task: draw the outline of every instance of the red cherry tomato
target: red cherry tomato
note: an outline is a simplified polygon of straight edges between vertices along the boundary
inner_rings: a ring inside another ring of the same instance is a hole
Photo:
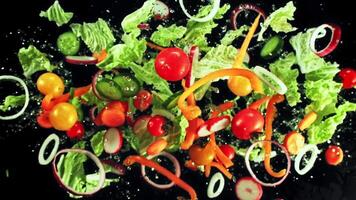
[[[152,94],[146,90],[142,90],[138,92],[138,93],[134,98],[134,104],[135,108],[141,111],[144,111],[150,107],[152,103],[153,99]]]
[[[107,107],[103,109],[99,115],[101,119],[101,121],[104,126],[111,127],[117,127],[123,125],[125,122],[125,113],[120,110],[113,108],[109,108]]]
[[[148,132],[153,136],[160,136],[164,134],[165,133],[164,126],[166,122],[165,118],[161,116],[157,115],[155,116],[154,116],[148,121],[147,128]]]
[[[231,126],[232,126],[232,131],[237,138],[243,140],[247,140],[251,138],[252,134],[253,133],[262,130],[264,125],[264,119],[260,112],[254,109],[247,108],[242,110],[234,116]]]
[[[191,160],[197,165],[206,165],[210,164],[213,160],[216,154],[214,148],[206,147],[203,148],[198,145],[193,145],[189,150],[189,155]]]
[[[190,69],[191,65],[190,61],[188,56],[182,49],[174,47],[175,48],[167,48],[161,51],[157,56],[155,62],[155,68],[158,75],[162,78],[168,81],[178,81],[183,79],[188,73]]]
[[[128,111],[128,104],[127,102],[119,101],[114,101],[110,102],[107,106],[109,108],[116,109],[121,111],[125,113]]]
[[[330,165],[337,165],[341,163],[343,159],[343,153],[342,149],[338,146],[332,145],[330,145],[327,150],[326,149],[325,156],[326,162]]]
[[[70,129],[66,132],[67,136],[71,139],[80,139],[84,136],[84,132],[85,132],[83,124],[80,122],[76,122],[71,129]]]
[[[340,78],[341,78],[343,83],[343,87],[344,89],[348,89],[352,88],[356,86],[356,70],[355,70],[351,68],[343,68],[339,73]]]
[[[43,128],[51,128],[53,127],[49,120],[48,112],[42,112],[44,113],[40,113],[37,117],[37,122],[39,125],[40,126]]]
[[[227,144],[223,145],[222,145],[219,147],[224,154],[231,160],[235,157],[235,149],[231,146]]]

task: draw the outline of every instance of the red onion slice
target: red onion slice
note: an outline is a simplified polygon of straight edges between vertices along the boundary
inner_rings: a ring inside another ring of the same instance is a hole
[[[334,24],[323,24],[321,25],[315,29],[310,39],[310,47],[312,51],[320,57],[323,57],[331,53],[336,48],[339,43],[341,39],[341,29],[338,25]],[[315,47],[315,44],[316,40],[321,38],[325,37],[326,33],[326,29],[330,29],[332,32],[332,34],[330,40],[328,44],[324,49],[317,51]]]
[[[53,159],[55,157],[58,150],[59,144],[60,143],[59,138],[56,134],[51,134],[46,138],[41,146],[40,150],[39,151],[38,158],[39,164],[44,165],[48,165]],[[50,142],[54,141],[54,145],[52,150],[50,154],[47,158],[47,159],[44,158],[44,154],[46,149]]]
[[[238,29],[237,22],[237,18],[241,13],[246,11],[248,10],[253,11],[261,15],[264,21],[266,18],[266,16],[264,11],[259,7],[255,5],[251,4],[241,4],[233,10],[231,14],[230,19],[232,26],[233,29]],[[256,33],[254,35],[255,38],[259,33],[260,32]]]
[[[92,153],[86,150],[82,149],[62,149],[56,154],[52,162],[52,168],[56,179],[59,183],[62,186],[69,192],[74,195],[83,196],[93,195],[94,194],[100,190],[104,185],[106,177],[105,176],[106,173],[101,161],[100,162],[99,158]],[[92,191],[86,192],[79,192],[69,186],[66,185],[62,180],[58,173],[58,171],[56,165],[56,161],[58,156],[65,153],[76,153],[83,154],[89,157],[95,163],[99,170],[99,182],[97,186]]]
[[[143,165],[141,165],[141,173],[143,177],[146,182],[154,187],[155,187],[159,189],[166,189],[170,188],[174,186],[174,182],[172,182],[168,184],[158,184],[149,179],[146,175],[145,169],[147,168]],[[161,153],[151,157],[152,158],[159,156],[163,156],[171,160],[174,165],[175,169],[175,175],[178,177],[180,177],[181,173],[181,169],[178,161],[172,154],[165,152],[161,152]]]
[[[285,147],[277,142],[273,141],[261,140],[263,141],[258,141],[253,143],[248,149],[245,155],[245,163],[248,170],[250,174],[255,180],[257,182],[264,186],[269,187],[274,187],[282,183],[287,177],[291,167],[291,160],[287,150]],[[287,159],[287,170],[285,174],[279,181],[272,183],[268,183],[264,182],[257,178],[257,177],[253,171],[250,164],[250,160],[249,158],[251,153],[255,146],[256,146],[260,143],[264,143],[265,142],[269,142],[276,145],[281,148]]]
[[[92,80],[92,89],[93,93],[97,98],[101,100],[106,100],[104,101],[109,100],[101,96],[99,92],[97,90],[96,86],[97,80],[102,73],[104,72],[103,70],[99,70],[94,76]]]
[[[193,74],[193,69],[198,63],[199,58],[200,54],[199,47],[194,45],[190,48],[189,53],[189,59],[191,63],[191,67],[186,77],[185,87],[188,88],[192,86],[194,84],[195,78]]]
[[[78,65],[90,65],[97,64],[98,61],[97,58],[89,56],[66,56],[65,59],[66,62],[71,64]]]
[[[204,17],[199,18],[195,17],[194,17],[188,13],[187,9],[185,8],[183,0],[179,0],[180,7],[181,7],[185,15],[190,19],[197,22],[206,22],[213,19],[217,13],[220,7],[220,0],[213,0],[213,6],[209,14]]]

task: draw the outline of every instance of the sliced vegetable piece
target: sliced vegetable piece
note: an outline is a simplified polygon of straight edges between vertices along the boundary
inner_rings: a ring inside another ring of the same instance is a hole
[[[125,122],[125,116],[124,112],[114,108],[110,108],[106,107],[101,112],[98,117],[102,118],[101,119],[102,124],[108,127],[112,127],[112,128],[120,126],[124,124]]]
[[[278,56],[282,51],[283,50],[284,42],[284,41],[280,36],[276,35],[268,39],[265,43],[261,50],[260,55],[263,59],[271,59]]]
[[[212,20],[218,12],[220,7],[220,0],[214,0],[213,3],[212,8],[209,14],[203,17],[199,18],[193,16],[189,14],[186,8],[185,7],[183,0],[179,0],[180,7],[181,7],[185,15],[191,20],[198,22],[206,22]]]
[[[276,76],[272,73],[264,68],[257,66],[253,70],[259,78],[271,88],[279,94],[284,94],[287,92],[287,88],[285,84]]]
[[[308,128],[309,126],[310,128],[310,125],[314,123],[318,116],[316,112],[312,111],[310,112],[306,115],[304,117],[299,123],[298,126],[298,128],[302,131]]]
[[[59,50],[63,55],[68,56],[72,56],[78,53],[78,52],[80,48],[80,41],[73,32],[70,31],[68,32],[63,33],[58,37],[57,42],[57,46]]]
[[[215,198],[219,196],[222,192],[224,188],[225,182],[223,175],[219,172],[216,172],[211,178],[208,185],[207,192],[207,196],[210,198]],[[218,182],[219,184],[216,190],[213,189],[216,188],[216,185]]]
[[[222,165],[216,162],[212,162],[210,163],[211,167],[215,167],[221,172],[229,179],[232,179],[233,175]]]
[[[59,137],[55,134],[51,134],[46,138],[41,146],[40,150],[39,151],[38,158],[39,164],[44,165],[48,165],[54,158],[58,150],[59,144]],[[49,155],[46,159],[44,158],[45,154],[45,151],[47,147],[52,141],[54,142],[54,146]]]
[[[205,137],[210,135],[214,132],[209,131],[208,129],[208,125],[209,124],[205,123],[199,127],[197,131],[197,135],[200,137]]]
[[[226,156],[231,160],[235,157],[235,149],[231,146],[232,145],[227,144],[219,146],[220,149],[225,155]]]
[[[123,143],[123,136],[120,130],[116,128],[111,128],[107,130],[104,136],[104,149],[106,153],[111,154],[115,154],[119,152],[122,147]]]
[[[98,61],[97,58],[89,56],[66,56],[65,61],[70,64],[79,65],[93,65],[97,64]]]
[[[288,133],[285,138],[283,143],[285,147],[286,147],[288,151],[291,155],[295,155],[299,153],[299,151],[303,148],[305,141],[305,140],[304,136],[295,131],[291,131],[293,132]]]
[[[312,51],[316,54],[321,57],[323,57],[329,54],[336,48],[339,43],[341,39],[341,27],[335,24],[322,24],[314,30],[310,39],[310,47]],[[321,50],[316,50],[315,46],[316,40],[322,38],[326,36],[326,29],[330,29],[332,32],[332,34],[329,42],[325,48]]]
[[[100,95],[108,99],[113,100],[120,100],[122,97],[122,91],[121,89],[115,82],[108,79],[103,79],[96,82],[96,88]]]
[[[114,77],[113,80],[121,89],[123,96],[128,97],[132,97],[136,95],[139,91],[140,90],[140,86],[139,82],[135,77],[130,74],[121,74],[119,75]]]
[[[294,166],[295,170],[299,175],[303,175],[310,171],[312,167],[313,167],[318,155],[320,152],[315,144],[306,144],[302,149],[297,155],[295,159]],[[300,169],[300,164],[301,164],[303,158],[306,154],[306,153],[310,151],[312,152],[311,156],[306,162],[306,164],[303,169]]]
[[[167,147],[168,143],[164,138],[159,138],[156,140],[148,146],[146,151],[149,156],[153,156],[159,154]]]
[[[153,9],[154,19],[159,20],[164,20],[168,18],[170,14],[170,10],[168,6],[164,3],[161,1],[157,1],[159,0],[155,1]]]
[[[262,196],[263,192],[263,190],[261,184],[257,182],[251,177],[241,177],[237,182],[235,187],[235,191],[236,195],[239,200],[260,200]]]
[[[207,129],[211,132],[215,132],[226,129],[230,124],[231,121],[230,116],[226,115],[224,116],[222,116],[209,119],[206,123],[207,125]]]

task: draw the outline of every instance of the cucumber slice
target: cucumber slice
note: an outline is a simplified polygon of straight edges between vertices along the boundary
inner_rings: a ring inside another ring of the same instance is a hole
[[[262,49],[260,53],[260,56],[265,59],[270,59],[275,57],[280,54],[282,50],[284,45],[284,41],[280,36],[276,35],[267,40]]]
[[[177,92],[172,95],[165,101],[164,102],[162,105],[169,110],[173,108],[177,105],[178,100],[180,96],[183,92],[184,91],[180,91],[178,92]]]
[[[80,48],[80,42],[79,40],[73,32],[65,32],[60,35],[57,40],[57,46],[60,52],[66,56],[71,56],[77,54]]]
[[[136,95],[139,91],[140,89],[140,85],[138,80],[133,76],[129,74],[121,74],[119,75],[114,77],[113,80],[121,89],[123,96],[127,97],[131,97]]]
[[[279,94],[284,94],[287,92],[287,88],[285,84],[275,75],[262,67],[256,66],[253,70],[260,79],[271,88],[274,90]]]
[[[120,100],[122,97],[122,92],[119,86],[114,82],[110,80],[106,79],[101,79],[103,80],[98,81],[96,85],[96,88],[97,90],[102,96],[111,100]]]

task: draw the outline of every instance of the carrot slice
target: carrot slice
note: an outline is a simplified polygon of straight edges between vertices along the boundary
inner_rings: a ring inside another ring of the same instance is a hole
[[[299,122],[298,127],[301,131],[302,131],[306,129],[313,123],[314,123],[317,118],[317,113],[313,111],[309,112],[306,116],[305,114],[304,118]]]
[[[225,168],[224,167],[224,166],[216,162],[211,162],[211,166],[214,167],[215,167],[225,175],[228,179],[232,179],[233,175]]]
[[[146,151],[148,155],[156,155],[162,152],[166,147],[168,143],[167,142],[164,138],[158,138],[158,139],[154,141],[154,142],[149,145]]]
[[[189,193],[191,199],[193,200],[197,200],[197,195],[194,189],[189,185],[181,179],[171,172],[157,163],[142,156],[132,155],[130,156],[129,156],[124,160],[124,164],[127,166],[131,166],[133,164],[138,163],[140,164],[154,169],[159,173],[165,176],[173,182],[178,186],[185,190]]]
[[[254,102],[249,105],[249,108],[257,110],[265,103],[267,102],[272,98],[269,96],[265,96],[260,99]]]
[[[93,57],[97,59],[98,62],[102,62],[107,56],[108,55],[106,49],[104,49],[100,52],[97,52],[93,53]]]
[[[295,155],[299,153],[299,151],[303,148],[305,141],[305,140],[304,136],[295,131],[291,131],[293,132],[288,133],[285,138],[284,141],[284,145],[287,149],[288,151],[291,155]]]

